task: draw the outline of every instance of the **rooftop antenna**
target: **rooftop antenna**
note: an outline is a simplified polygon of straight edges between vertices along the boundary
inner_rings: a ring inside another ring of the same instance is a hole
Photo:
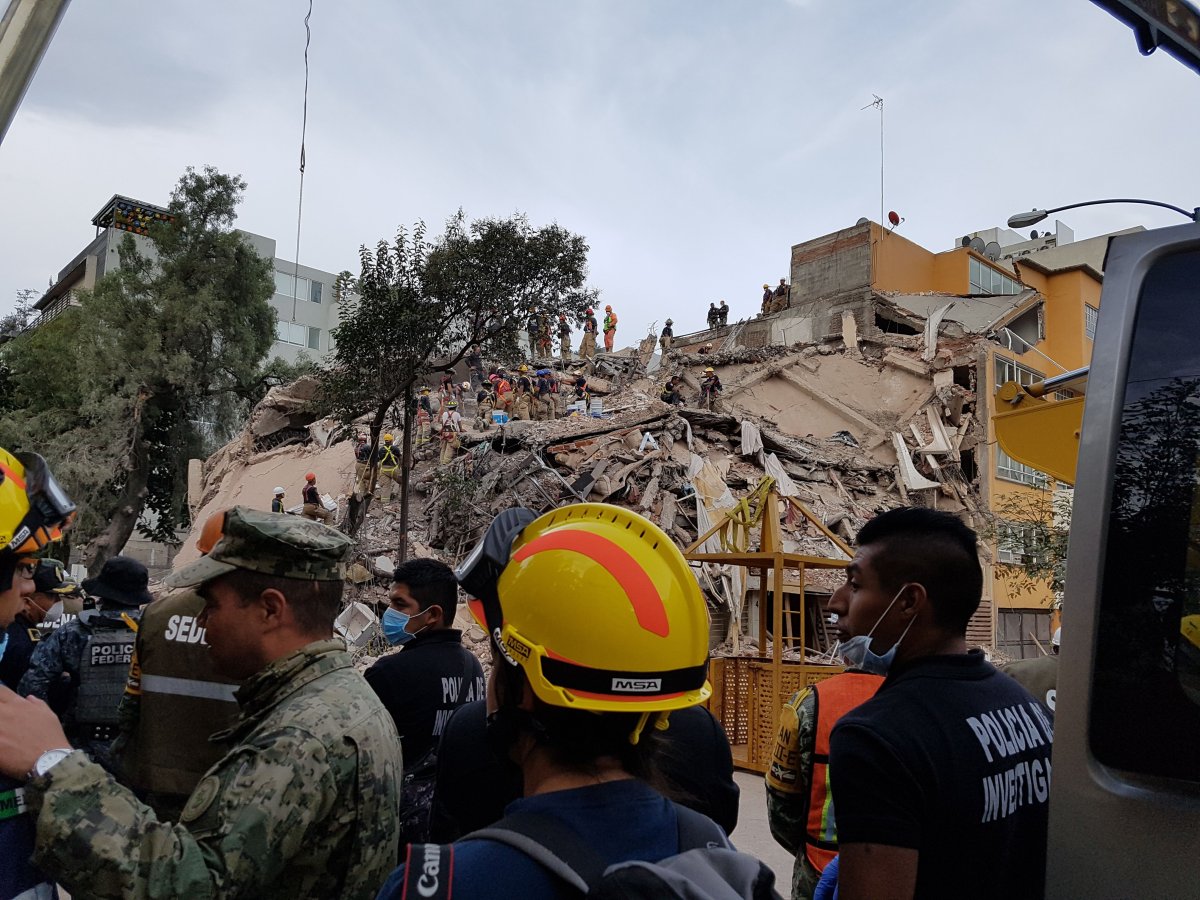
[[[860,109],[875,108],[879,111],[880,118],[880,225],[884,223],[884,99],[872,93],[873,101]]]

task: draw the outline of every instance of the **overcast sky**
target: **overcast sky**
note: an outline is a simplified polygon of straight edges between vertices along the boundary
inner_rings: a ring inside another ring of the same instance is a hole
[[[906,217],[900,233],[932,249],[947,249],[965,232],[1001,225],[1012,212],[1105,196],[1147,197],[1189,207],[1200,203],[1194,162],[1200,149],[1200,78],[1164,53],[1140,57],[1130,29],[1085,0],[336,0],[315,0],[312,19],[306,177],[300,262],[326,270],[357,269],[357,249],[421,218],[436,229],[460,206],[473,218],[525,212],[536,226],[556,221],[590,243],[590,282],[618,312],[627,340],[670,314],[678,332],[700,328],[709,301],[727,298],[735,318],[757,311],[762,284],[788,274],[791,245],[879,215],[879,113],[865,107],[876,93],[886,98],[886,206]],[[94,235],[90,219],[114,192],[163,205],[185,166],[211,164],[248,180],[238,226],[277,239],[281,257],[294,256],[303,76],[305,0],[77,1],[71,5],[0,151],[0,310],[8,309],[18,288],[41,289]],[[1139,224],[1175,224],[1179,217],[1141,207],[1110,206],[1063,214],[1079,238]]]

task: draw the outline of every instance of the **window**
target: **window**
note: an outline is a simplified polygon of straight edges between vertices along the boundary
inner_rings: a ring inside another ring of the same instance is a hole
[[[309,346],[308,328],[302,324],[277,321],[276,336],[277,341],[302,347]],[[319,329],[311,329],[315,332]]]
[[[1098,318],[1098,309],[1089,305],[1085,304],[1085,333],[1087,338],[1093,340],[1095,339],[1096,330]]]
[[[274,274],[275,286],[275,292],[291,300],[294,290],[296,299],[318,303],[322,303],[323,289],[322,283],[302,276],[296,278],[290,273],[286,273],[276,270]]]
[[[1041,488],[1046,486],[1048,482],[1048,476],[1025,464],[1017,461],[1010,457],[997,443],[995,447],[996,457],[996,476],[1002,479]]]
[[[320,338],[321,332],[320,328],[310,327],[308,329],[307,344],[308,348],[314,350],[320,350]]]
[[[1028,386],[1044,379],[1043,375],[1039,372],[996,353],[995,358],[995,383],[994,387],[998,389],[1002,385],[1007,382],[1012,381],[1022,386]]]
[[[970,288],[969,293],[976,294],[1009,295],[1019,293],[1025,289],[1019,282],[975,258],[970,256],[969,263],[969,274]]]
[[[1146,271],[1134,328],[1111,483],[1111,497],[1100,594],[1088,735],[1093,754],[1101,763],[1126,772],[1200,782],[1200,556],[1196,551],[1200,525],[1200,306],[1195,301],[1200,249],[1160,257]]]
[[[1044,547],[1039,547],[1040,539],[1038,533],[1038,526],[1029,523],[1003,522],[997,526],[997,562],[1004,564],[1022,565],[1027,562],[1038,564],[1044,555]]]

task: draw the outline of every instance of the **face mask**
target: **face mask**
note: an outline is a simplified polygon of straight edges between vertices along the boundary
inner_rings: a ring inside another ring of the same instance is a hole
[[[0,659],[4,658],[3,657],[9,641],[9,635],[7,631],[5,631],[2,638],[0,638]]]
[[[407,614],[395,610],[389,607],[383,614],[381,622],[384,635],[389,644],[394,646],[402,645],[412,640],[425,626],[413,633],[407,632],[406,627],[412,617]],[[417,615],[424,615],[427,610]]]
[[[882,655],[878,655],[871,650],[871,639],[874,631],[886,616],[907,585],[904,584],[867,634],[855,636],[844,642],[840,642],[835,646],[833,654],[840,657],[847,667],[882,676],[887,674],[892,664],[898,647],[915,620],[911,620],[901,635],[889,650]]]

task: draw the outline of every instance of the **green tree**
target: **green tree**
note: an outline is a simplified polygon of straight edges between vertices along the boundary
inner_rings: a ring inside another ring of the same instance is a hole
[[[370,414],[370,443],[374,454],[385,422],[404,420],[399,556],[403,560],[407,552],[408,474],[411,468],[412,415],[414,387],[431,372],[452,369],[476,342],[498,357],[517,353],[518,334],[531,315],[564,313],[577,318],[597,296],[586,287],[588,246],[583,238],[555,225],[534,228],[524,216],[468,222],[461,210],[448,221],[443,235],[430,241],[424,223],[398,231],[394,241],[380,241],[373,250],[360,249],[361,273],[352,285],[346,272],[339,278],[340,320],[332,335],[337,347],[322,371],[322,400],[346,422]],[[348,531],[355,532],[361,523],[374,490],[374,476],[366,497],[352,499]]]
[[[177,526],[186,523],[186,460],[205,454],[237,428],[251,403],[273,380],[261,366],[274,339],[275,314],[267,301],[274,289],[270,265],[232,227],[245,186],[243,179],[206,167],[200,171],[189,168],[177,184],[168,208],[174,220],[151,228],[154,258],[144,254],[131,234],[119,246],[120,266],[78,296],[79,304],[46,325],[12,340],[0,350],[10,371],[8,396],[0,421],[0,436],[7,444],[43,451],[81,509],[74,541],[86,543],[85,557],[92,572],[123,547],[136,528],[146,537],[173,543]]]

